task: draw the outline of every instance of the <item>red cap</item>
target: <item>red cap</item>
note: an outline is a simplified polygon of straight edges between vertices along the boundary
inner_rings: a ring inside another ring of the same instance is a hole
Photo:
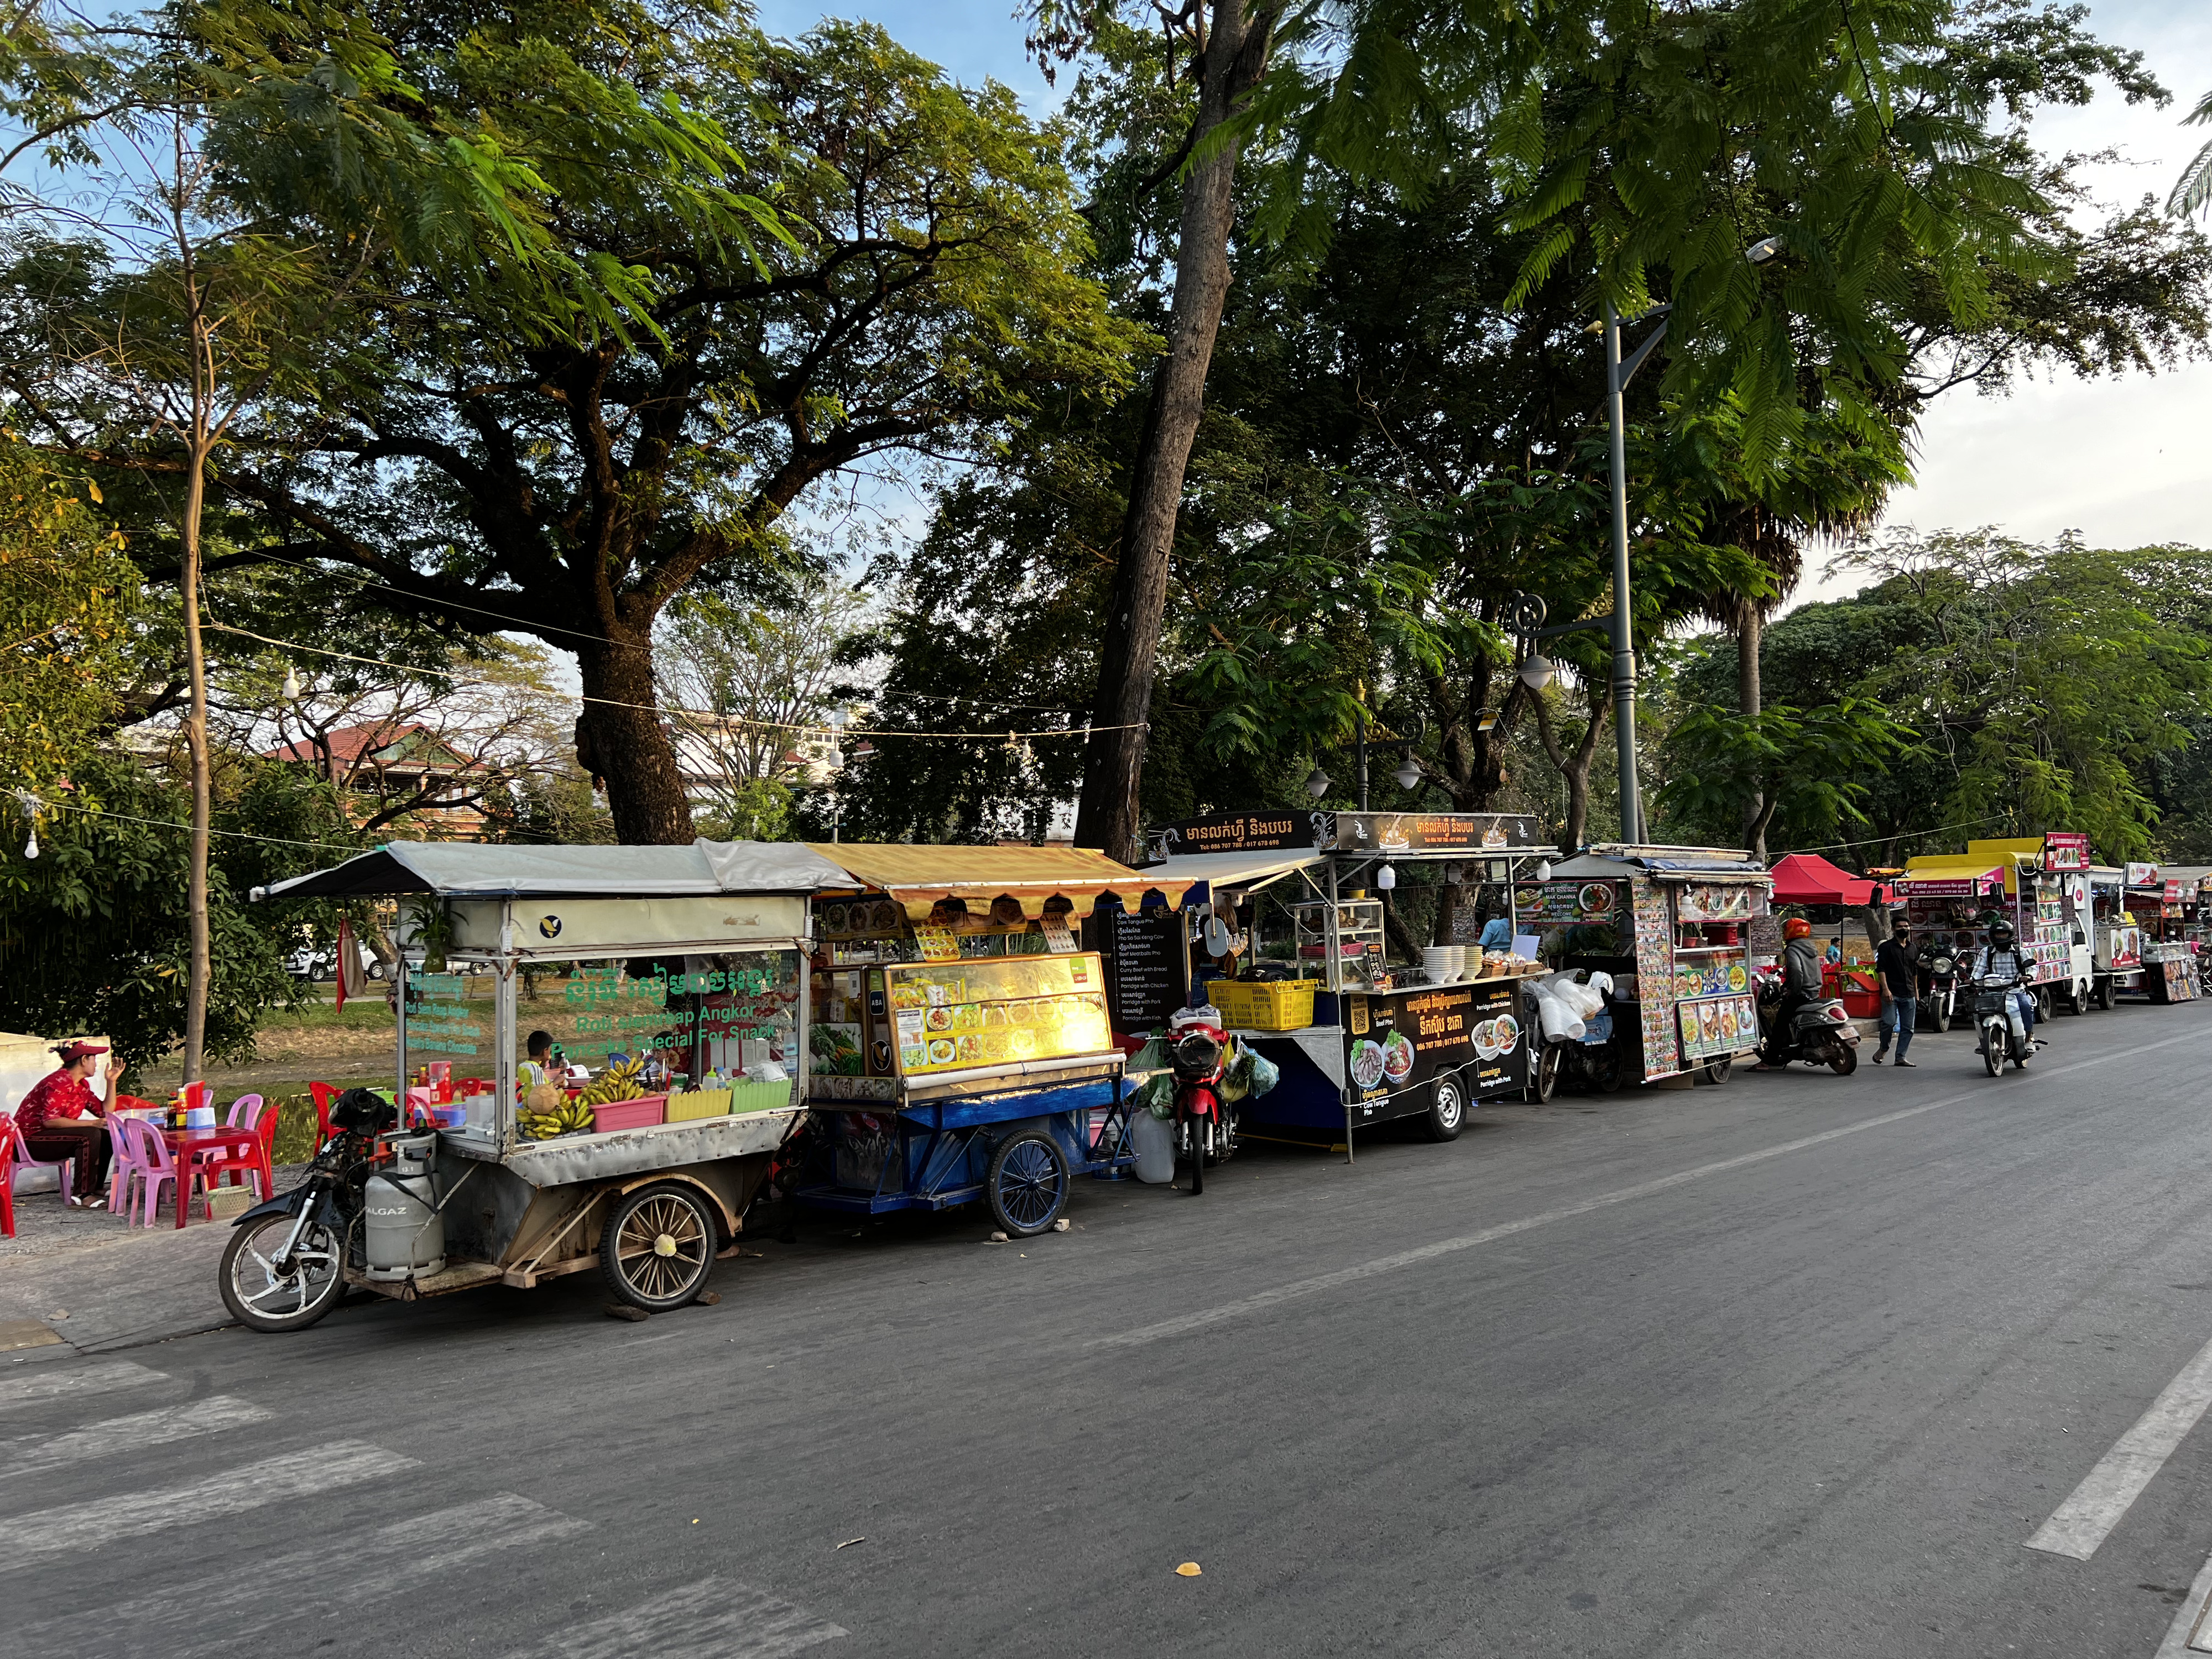
[[[84,1058],[109,1053],[107,1045],[76,1040],[60,1046],[56,1051],[64,1064],[70,1064]]]

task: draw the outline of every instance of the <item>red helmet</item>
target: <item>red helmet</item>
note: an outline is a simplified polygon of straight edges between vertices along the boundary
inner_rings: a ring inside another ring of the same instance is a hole
[[[1812,931],[1811,923],[1802,917],[1792,917],[1786,920],[1782,932],[1786,941],[1808,937]]]

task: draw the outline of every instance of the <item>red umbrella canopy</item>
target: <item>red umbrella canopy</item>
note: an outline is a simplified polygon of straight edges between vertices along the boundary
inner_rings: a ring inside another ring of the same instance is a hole
[[[1859,908],[1873,902],[1882,890],[1880,883],[1851,875],[1818,854],[1789,854],[1776,862],[1771,871],[1773,880],[1772,902],[1777,905],[1838,905]]]

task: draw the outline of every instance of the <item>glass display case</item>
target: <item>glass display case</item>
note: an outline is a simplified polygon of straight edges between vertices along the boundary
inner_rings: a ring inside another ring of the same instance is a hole
[[[908,1078],[1029,1060],[1118,1053],[1109,1031],[1101,958],[1086,953],[891,965],[869,971],[871,983],[882,977],[890,1053],[898,1076]]]
[[[1386,987],[1390,980],[1385,964],[1383,906],[1379,899],[1355,898],[1335,902],[1311,901],[1287,906],[1292,918],[1298,956],[1304,960],[1320,959],[1325,985],[1330,990]]]

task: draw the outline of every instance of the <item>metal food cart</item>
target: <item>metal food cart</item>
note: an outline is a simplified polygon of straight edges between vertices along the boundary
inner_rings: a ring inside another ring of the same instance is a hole
[[[2030,981],[2039,1003],[2039,1018],[2048,1018],[2057,1006],[2076,1013],[2087,1012],[2110,975],[2100,975],[2095,878],[2086,835],[2053,831],[2045,836],[1969,841],[1965,854],[1911,858],[1895,889],[1917,933],[1946,940],[1958,958],[1987,943],[1984,916],[1998,912],[2013,921],[2017,945],[2031,962]]]
[[[1545,929],[1545,954],[1559,966],[1610,975],[1613,1039],[1620,1065],[1646,1082],[1698,1073],[1715,1084],[1727,1080],[1737,1056],[1755,1052],[1760,1036],[1751,957],[1754,924],[1771,915],[1771,876],[1746,850],[1650,845],[1600,845],[1552,867],[1550,880],[1516,894],[1517,912]]]
[[[2170,1004],[2195,1000],[2197,995],[2196,948],[2189,935],[2193,896],[2179,877],[2154,865],[2128,866],[2127,904],[2141,928],[2142,988],[2153,1003]]]
[[[1112,1038],[1101,954],[1083,948],[1077,931],[1106,896],[1134,909],[1180,903],[1182,888],[1082,848],[836,844],[811,849],[842,867],[846,877],[815,902],[819,949],[811,975],[806,1095],[814,1134],[796,1197],[810,1206],[864,1215],[986,1202],[1000,1227],[1014,1237],[1042,1233],[1060,1218],[1075,1176],[1113,1178],[1133,1163],[1124,1051]]]
[[[805,960],[811,895],[848,880],[844,872],[801,845],[700,841],[684,848],[394,843],[327,870],[254,891],[255,899],[397,897],[407,972],[397,1005],[398,1097],[405,1101],[410,1055],[482,1056],[489,1036],[490,1090],[463,1105],[466,1121],[437,1129],[427,1176],[444,1238],[443,1260],[416,1270],[372,1273],[355,1247],[345,1280],[407,1301],[495,1282],[522,1287],[596,1266],[623,1301],[652,1310],[684,1305],[703,1288],[715,1255],[732,1253],[749,1200],[803,1109],[793,1057],[806,1026]],[[577,1014],[616,1048],[750,1045],[754,1062],[720,1091],[694,1091],[674,1121],[670,1096],[639,1099],[605,1112],[628,1127],[527,1139],[518,1114],[518,982],[526,970],[550,972],[557,963],[573,969],[565,1000],[587,1007],[634,1010]],[[489,978],[493,1013],[487,1034],[466,996],[468,979]]]
[[[1302,1139],[1342,1135],[1348,1159],[1353,1130],[1396,1120],[1419,1120],[1432,1139],[1455,1138],[1472,1106],[1524,1090],[1531,1045],[1517,988],[1533,961],[1474,962],[1442,981],[1410,965],[1389,963],[1384,896],[1400,891],[1399,866],[1419,875],[1455,864],[1510,891],[1557,852],[1536,842],[1534,819],[1516,815],[1317,811],[1223,814],[1158,831],[1146,877],[1188,885],[1182,948],[1188,951],[1213,917],[1245,940],[1241,961],[1268,962],[1257,901],[1263,894],[1280,908],[1276,948],[1289,947],[1297,979],[1212,981],[1190,994],[1220,1004],[1232,1036],[1278,1066],[1281,1081],[1242,1104],[1243,1131]],[[1127,1031],[1145,1009],[1116,1010]]]

